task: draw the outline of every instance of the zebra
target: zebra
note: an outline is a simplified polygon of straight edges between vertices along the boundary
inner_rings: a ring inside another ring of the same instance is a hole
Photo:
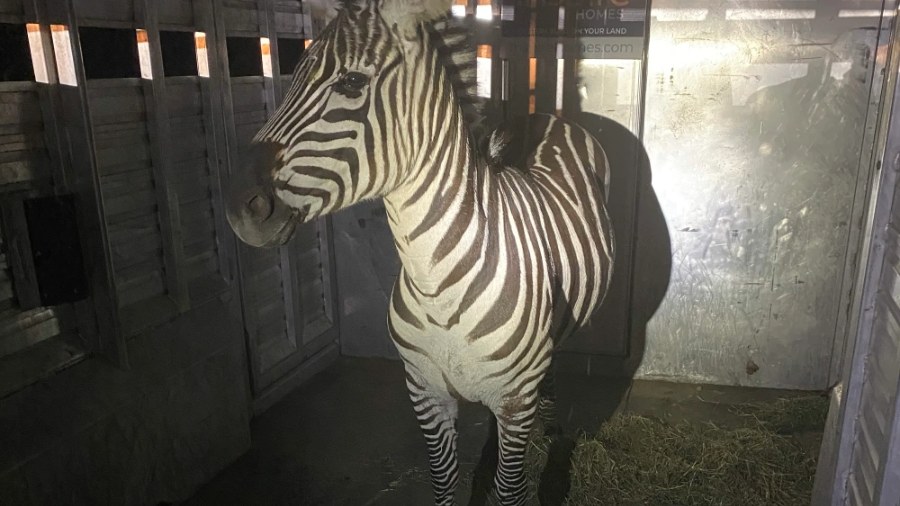
[[[272,247],[288,242],[296,226],[368,199],[382,198],[401,264],[389,303],[388,330],[403,360],[410,399],[427,445],[435,504],[452,505],[459,474],[456,452],[458,402],[481,402],[496,416],[498,459],[493,489],[501,505],[521,505],[528,492],[523,468],[527,439],[538,412],[548,427],[553,425],[552,375],[548,373],[555,345],[584,325],[604,297],[611,280],[615,247],[607,206],[610,174],[606,154],[598,141],[578,125],[552,115],[531,115],[518,129],[506,124],[477,139],[470,54],[445,0],[345,0],[300,60],[281,105],[253,139],[249,166],[231,176],[226,216],[237,237],[251,246]]]

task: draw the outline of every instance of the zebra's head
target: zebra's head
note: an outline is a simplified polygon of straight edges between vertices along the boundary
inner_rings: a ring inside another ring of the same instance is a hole
[[[432,120],[421,112],[437,107],[435,99],[454,93],[443,74],[447,70],[438,63],[432,26],[447,16],[451,0],[344,0],[340,7],[330,11],[331,19],[301,59],[281,105],[253,140],[247,164],[233,177],[227,200],[227,220],[240,239],[253,246],[277,246],[288,241],[296,225],[365,200],[383,196],[404,181],[408,167],[425,147],[420,129]]]

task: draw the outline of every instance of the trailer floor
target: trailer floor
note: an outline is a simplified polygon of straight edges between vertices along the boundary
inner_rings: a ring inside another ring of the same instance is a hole
[[[300,505],[396,506],[428,504],[432,502],[424,443],[406,394],[402,365],[392,360],[344,358],[252,421],[252,449],[198,491],[184,506],[257,505],[261,506]],[[593,431],[617,409],[671,421],[710,421],[725,426],[740,423],[727,407],[732,404],[769,401],[779,398],[810,393],[777,390],[688,385],[663,382],[560,375],[557,379],[559,414],[568,435],[580,430]],[[462,476],[457,498],[457,504],[485,504],[484,479],[476,481],[473,494],[472,477],[488,435],[488,411],[480,405],[460,405],[458,445]]]

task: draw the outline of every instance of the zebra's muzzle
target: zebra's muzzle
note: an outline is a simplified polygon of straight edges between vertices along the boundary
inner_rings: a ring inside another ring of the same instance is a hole
[[[287,242],[293,234],[296,224],[302,222],[303,217],[274,196],[266,193],[256,187],[242,193],[244,194],[235,200],[236,204],[228,206],[226,213],[229,224],[239,238],[250,246],[259,247],[273,247],[281,245]]]
[[[286,243],[292,235],[296,225],[304,219],[301,212],[292,209],[274,194],[271,176],[280,161],[281,146],[273,143],[260,143],[253,146],[252,166],[246,168],[245,172],[234,175],[230,184],[226,205],[226,214],[229,224],[237,236],[248,245],[256,247],[274,247]]]

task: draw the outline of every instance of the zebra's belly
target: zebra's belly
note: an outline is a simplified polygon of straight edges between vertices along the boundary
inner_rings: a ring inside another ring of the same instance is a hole
[[[536,377],[541,370],[547,367],[553,343],[550,333],[552,314],[548,310],[542,314],[533,314],[527,325],[529,332],[522,334],[515,322],[497,332],[474,340],[463,332],[465,325],[448,329],[429,322],[424,329],[404,332],[397,329],[398,325],[392,323],[394,340],[409,372],[418,376],[433,392],[469,401],[482,403],[492,409],[501,405],[502,401],[518,388],[519,383],[515,378]]]

